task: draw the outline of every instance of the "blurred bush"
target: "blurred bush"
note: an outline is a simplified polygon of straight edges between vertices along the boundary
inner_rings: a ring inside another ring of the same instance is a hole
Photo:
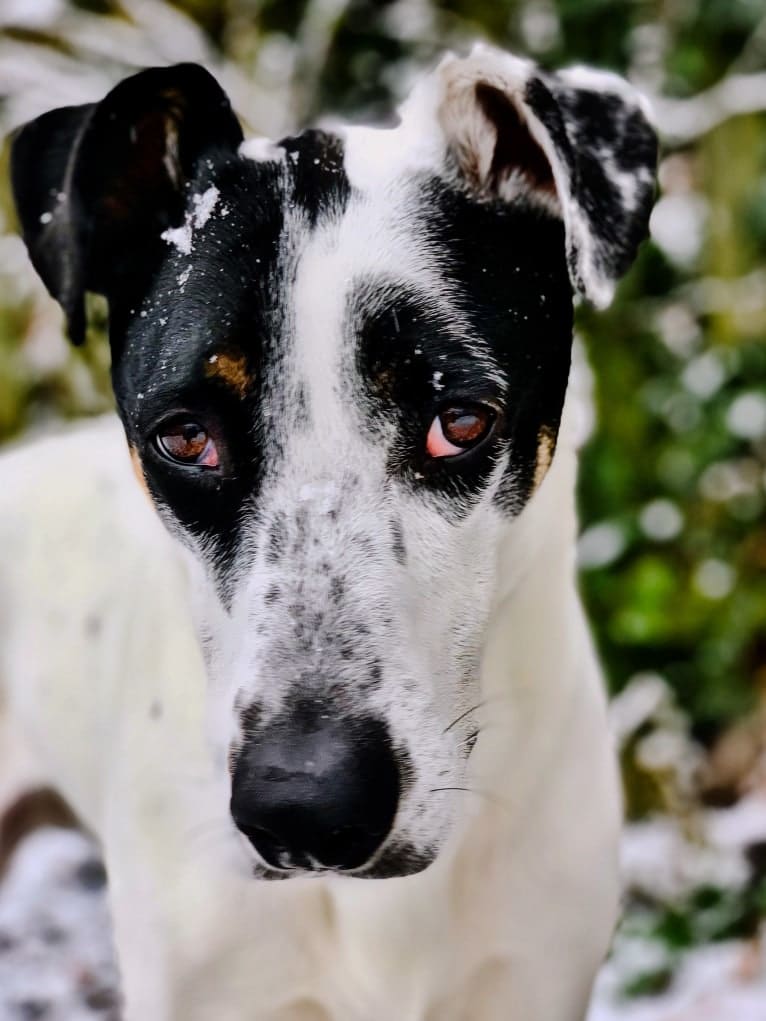
[[[204,62],[220,77],[250,129],[275,136],[321,113],[334,112],[358,119],[387,118],[420,69],[444,49],[480,36],[531,54],[545,66],[584,61],[625,72],[653,98],[665,147],[660,170],[661,194],[652,222],[652,238],[606,315],[580,309],[577,326],[594,369],[598,425],[585,452],[581,480],[583,589],[611,683],[617,691],[637,677],[663,677],[692,721],[694,736],[709,745],[736,719],[757,709],[766,691],[766,135],[766,8],[762,0],[385,0],[180,0],[175,6],[155,0],[5,0],[0,10],[0,125],[5,131],[51,106],[97,98],[120,76],[141,65],[193,58]],[[0,201],[0,414],[0,439],[58,416],[95,413],[109,405],[108,359],[100,307],[85,352],[71,352],[61,338],[60,317],[31,273],[13,224],[5,183]],[[643,812],[646,799],[636,797],[631,807]],[[6,181],[7,150],[0,171]]]

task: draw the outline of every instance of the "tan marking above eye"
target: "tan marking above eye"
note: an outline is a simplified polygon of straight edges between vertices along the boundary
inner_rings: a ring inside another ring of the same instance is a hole
[[[139,485],[148,498],[151,500],[151,497],[143,470],[143,466],[139,455],[135,447],[130,446],[129,451],[132,468]]]
[[[555,450],[556,437],[553,431],[549,426],[545,425],[539,430],[536,463],[533,481],[533,490],[536,490],[542,482],[551,464]]]
[[[205,363],[205,375],[209,378],[218,379],[231,389],[238,393],[241,398],[247,394],[253,385],[253,378],[248,369],[245,354],[220,351],[208,356]]]

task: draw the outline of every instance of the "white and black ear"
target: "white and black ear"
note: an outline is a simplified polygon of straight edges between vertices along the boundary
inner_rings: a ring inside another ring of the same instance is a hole
[[[549,74],[530,62],[487,46],[477,46],[467,58],[448,57],[438,66],[439,96],[438,116],[456,172],[470,189],[482,197],[509,201],[524,200],[539,204],[562,218],[565,226],[568,265],[574,289],[600,307],[610,302],[616,281],[630,267],[640,242],[646,237],[655,188],[657,141],[640,95],[620,76],[579,67]]]
[[[89,290],[108,295],[117,287],[129,286],[149,270],[162,250],[161,232],[183,221],[184,189],[200,159],[216,150],[236,151],[244,136],[225,94],[210,73],[192,63],[143,71],[121,82],[99,103],[53,110],[21,128],[13,139],[11,157],[12,186],[24,238],[34,265],[48,289],[63,307],[71,340],[76,344],[83,342],[85,331],[84,294]]]

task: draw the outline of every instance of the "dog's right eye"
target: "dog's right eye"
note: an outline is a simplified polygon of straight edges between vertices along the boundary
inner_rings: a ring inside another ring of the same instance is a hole
[[[180,464],[216,468],[219,464],[218,452],[214,441],[205,428],[197,422],[189,421],[178,421],[162,427],[156,434],[156,445],[161,455],[169,460]]]

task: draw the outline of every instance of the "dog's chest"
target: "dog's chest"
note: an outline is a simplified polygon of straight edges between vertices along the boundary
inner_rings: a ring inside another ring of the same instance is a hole
[[[253,890],[246,914],[240,899],[237,926],[221,949],[215,969],[206,969],[198,984],[186,989],[176,1011],[189,1021],[203,1021],[204,1011],[197,1016],[200,1003],[214,995],[219,1021],[438,1021],[474,1021],[505,1017],[512,998],[513,964],[499,940],[497,921],[485,904],[457,919],[451,903],[461,891],[448,892],[443,877],[426,875],[411,882],[374,884],[369,892],[354,884],[345,891],[332,891],[314,880],[303,890]],[[481,1004],[503,1005],[497,1016]],[[248,998],[253,1005],[251,1014],[241,1008]]]

